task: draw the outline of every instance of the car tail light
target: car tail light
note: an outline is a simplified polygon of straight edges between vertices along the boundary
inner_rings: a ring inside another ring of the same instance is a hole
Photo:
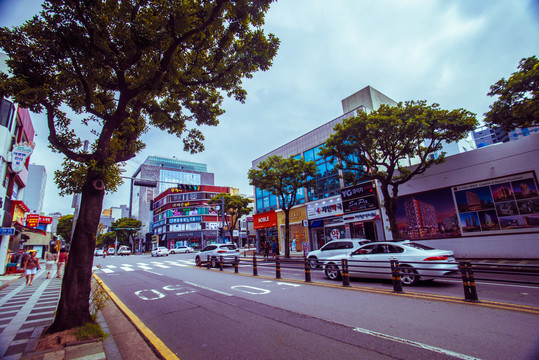
[[[225,253],[228,251],[224,250],[218,250],[217,253]]]
[[[436,261],[447,260],[448,256],[434,256],[426,258],[422,261]]]

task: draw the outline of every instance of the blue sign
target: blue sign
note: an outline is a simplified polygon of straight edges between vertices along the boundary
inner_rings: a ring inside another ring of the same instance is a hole
[[[0,235],[14,235],[15,233],[15,228],[0,228]]]
[[[200,222],[202,221],[202,217],[200,216],[189,216],[187,217],[177,217],[169,218],[168,221],[169,224],[190,223],[195,222]]]

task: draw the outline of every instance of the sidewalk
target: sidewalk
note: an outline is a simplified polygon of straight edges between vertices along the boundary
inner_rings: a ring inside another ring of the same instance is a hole
[[[45,279],[45,272],[38,272],[32,286],[25,285],[25,279],[17,275],[5,275],[0,277],[0,358],[6,360],[32,360],[91,359],[95,360],[108,359],[114,360],[127,359],[159,359],[137,330],[113,302],[109,301],[97,318],[104,332],[110,334],[104,341],[86,341],[68,344],[64,347],[36,352],[37,341],[46,327],[52,324],[60,295],[61,287],[61,279],[56,278],[50,279]]]

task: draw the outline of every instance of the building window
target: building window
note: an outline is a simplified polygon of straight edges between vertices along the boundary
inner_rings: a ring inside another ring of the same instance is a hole
[[[317,170],[316,177],[316,183],[315,187],[308,190],[308,197],[310,201],[318,200],[339,194],[340,184],[338,170],[336,167],[335,160],[323,157],[319,154],[320,149],[323,145],[323,144],[309,150],[303,153],[305,161],[315,161]]]

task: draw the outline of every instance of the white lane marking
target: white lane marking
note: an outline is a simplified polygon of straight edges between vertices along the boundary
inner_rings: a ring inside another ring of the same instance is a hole
[[[479,360],[479,358],[473,357],[448,350],[432,346],[409,340],[392,336],[385,334],[366,329],[360,328],[354,328],[353,330],[358,332],[363,333],[381,338],[400,343],[424,349],[438,353],[454,357],[465,360]]]
[[[183,264],[179,264],[172,261],[165,261],[169,264],[174,266],[183,267],[187,267],[187,265]]]
[[[162,268],[169,268],[171,267],[166,265],[160,264],[154,264],[153,266],[159,267]]]
[[[135,269],[131,267],[119,267],[125,271],[135,271]]]
[[[240,286],[232,286],[231,288],[236,290],[241,291],[248,294],[258,295],[267,294],[271,292],[270,290],[264,289],[248,286],[242,285],[238,285]]]
[[[107,268],[110,268],[113,269],[117,267],[114,265],[106,265]]]
[[[511,284],[497,283],[493,283],[475,280],[476,284],[487,285],[503,286],[510,287],[526,288],[533,289],[538,289],[538,287],[536,286],[532,286],[520,285],[516,284],[516,285]],[[462,281],[456,280],[440,279],[441,282],[445,282],[458,283],[462,284]]]
[[[104,268],[101,269],[101,270],[106,273],[113,273],[114,271],[115,270]]]
[[[134,265],[130,264],[122,264],[122,266],[132,267]]]
[[[201,285],[189,282],[186,281],[185,283],[193,286],[201,288],[207,290],[211,291],[224,295],[229,296],[233,296],[232,294],[228,293],[218,290],[214,289]]]
[[[150,270],[153,268],[145,265],[138,265],[138,267],[144,270]]]
[[[143,289],[145,290],[140,290],[135,292],[135,296],[136,294],[140,299],[145,300],[156,300],[165,297],[165,295],[156,290],[152,289]],[[147,292],[154,295],[154,297],[149,297],[142,295],[143,292]]]

